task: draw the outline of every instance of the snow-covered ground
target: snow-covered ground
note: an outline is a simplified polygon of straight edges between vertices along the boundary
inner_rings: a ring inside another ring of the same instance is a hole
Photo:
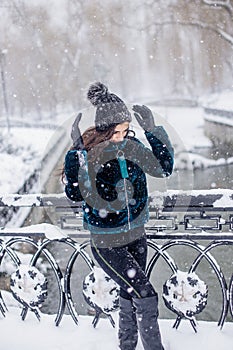
[[[54,129],[39,128],[13,127],[9,136],[5,134],[3,144],[1,145],[0,154],[0,161],[3,166],[1,167],[0,182],[0,193],[16,193],[23,185],[28,178],[30,174],[33,174],[35,169],[40,169],[41,162],[45,153],[47,147],[54,132]]]
[[[79,349],[92,350],[118,350],[117,327],[113,328],[108,319],[101,319],[95,329],[91,324],[93,317],[89,316],[79,316],[79,325],[75,325],[70,316],[65,315],[61,323],[57,328],[54,324],[54,315],[43,315],[40,322],[30,313],[24,322],[20,318],[20,309],[11,308],[5,319],[0,319],[1,334],[0,349],[5,350],[39,350],[43,349],[54,350],[75,350]],[[226,323],[221,331],[217,326],[216,323],[199,321],[197,333],[194,333],[189,321],[182,321],[178,329],[173,329],[174,320],[159,320],[160,327],[165,350],[231,350],[233,347],[233,323]],[[116,311],[113,316],[117,325],[118,314]],[[140,341],[136,350],[143,350]]]
[[[227,90],[229,89],[225,90],[220,93],[214,93],[210,95],[201,97],[200,99],[200,103],[205,106],[208,107],[221,110],[222,109],[228,111],[233,111],[233,90]]]
[[[66,124],[58,123],[59,124],[45,125],[34,125],[26,127],[24,126],[12,126],[8,135],[7,130],[0,126],[0,141],[3,140],[0,144],[0,161],[2,165],[0,175],[0,193],[18,193],[18,191],[35,171],[37,171],[39,175],[39,182],[29,191],[32,193],[41,192],[45,183],[47,180],[49,175],[58,161],[61,154],[69,141],[69,131]]]

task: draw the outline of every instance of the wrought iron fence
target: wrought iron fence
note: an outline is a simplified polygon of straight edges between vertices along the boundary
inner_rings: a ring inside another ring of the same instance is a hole
[[[233,260],[232,248],[233,244],[233,191],[227,190],[210,190],[206,191],[179,192],[171,191],[164,193],[154,193],[150,200],[150,219],[146,227],[149,251],[148,263],[146,272],[151,279],[156,269],[166,269],[159,273],[159,287],[165,305],[176,319],[173,327],[177,328],[183,318],[188,319],[194,330],[197,330],[196,319],[204,315],[207,320],[209,316],[208,309],[212,304],[214,308],[214,315],[217,319],[217,324],[222,328],[226,320],[232,320],[233,314],[233,276],[232,272]],[[21,316],[24,320],[28,311],[32,311],[39,320],[46,298],[50,295],[48,279],[42,268],[47,265],[55,280],[58,301],[55,313],[55,324],[59,325],[65,312],[70,314],[75,323],[78,323],[78,302],[75,301],[74,290],[77,286],[72,285],[72,277],[76,268],[81,274],[80,263],[85,266],[85,275],[80,283],[84,299],[92,308],[95,313],[93,323],[95,327],[101,314],[106,315],[114,326],[114,322],[110,312],[118,308],[118,288],[109,278],[99,271],[91,255],[89,248],[89,233],[83,230],[82,223],[82,212],[81,203],[74,203],[67,199],[64,194],[54,195],[12,195],[0,196],[0,206],[6,209],[32,207],[36,210],[40,207],[48,211],[52,208],[52,213],[46,215],[50,217],[50,223],[45,223],[18,228],[7,226],[0,228],[0,266],[2,270],[6,260],[10,260],[14,266],[9,277],[9,289],[22,308]],[[108,299],[107,307],[103,300],[92,298],[96,291],[95,279],[101,281],[103,288],[109,294],[103,299]],[[69,250],[66,264],[62,267],[52,248],[56,244],[60,244],[62,252]],[[0,311],[5,317],[7,307],[2,290],[0,294]],[[29,247],[29,258],[26,263],[21,255],[22,245]],[[214,300],[212,289],[220,290],[218,301]],[[215,284],[209,283],[209,277],[214,278]],[[173,257],[174,250],[179,250],[178,254]],[[185,262],[183,251],[187,251]],[[202,273],[203,269],[207,270],[204,277]]]

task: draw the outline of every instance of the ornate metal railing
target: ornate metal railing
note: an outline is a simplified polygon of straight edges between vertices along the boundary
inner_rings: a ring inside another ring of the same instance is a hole
[[[213,322],[217,316],[217,324],[222,328],[226,320],[233,320],[233,276],[232,272],[233,260],[232,248],[233,244],[233,190],[211,190],[203,191],[154,193],[150,202],[150,220],[146,228],[149,251],[147,273],[161,295],[171,315],[176,316],[174,327],[178,327],[183,318],[188,319],[196,332],[196,319],[200,317]],[[89,233],[82,228],[82,204],[69,201],[63,194],[55,195],[12,195],[0,196],[0,207],[4,207],[4,213],[15,208],[33,207],[35,211],[43,209],[49,222],[12,229],[9,224],[0,229],[0,264],[2,275],[8,275],[10,285],[8,289],[22,306],[22,320],[26,317],[28,310],[34,312],[38,320],[50,293],[55,300],[53,293],[56,288],[57,303],[52,313],[55,313],[55,324],[59,325],[65,312],[69,313],[77,324],[81,296],[75,295],[77,289],[81,290],[82,297],[96,314],[92,324],[96,325],[101,314],[104,313],[114,325],[110,312],[118,308],[118,287],[101,272],[95,264],[89,248]],[[98,288],[102,285],[108,296],[96,298],[95,280],[99,279]],[[0,295],[0,311],[5,317],[7,309],[3,289]],[[9,260],[12,264],[11,271],[4,272],[4,267]],[[52,275],[54,280],[51,293],[49,280]],[[66,255],[66,261],[61,263],[61,256]],[[81,276],[74,284],[74,276]],[[22,250],[28,253],[22,257]],[[108,306],[103,303],[107,298]],[[212,307],[213,315],[208,311]],[[54,249],[55,244],[60,247]],[[59,249],[60,256],[56,256]]]

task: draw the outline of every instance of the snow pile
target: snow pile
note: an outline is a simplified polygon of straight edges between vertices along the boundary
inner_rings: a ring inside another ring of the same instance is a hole
[[[26,265],[21,265],[11,276],[10,285],[12,293],[16,300],[31,307],[38,306],[46,299],[47,295],[47,283],[46,279],[42,273],[35,267]]]
[[[199,313],[203,310],[207,303],[208,289],[205,283],[194,273],[189,273],[181,271],[178,271],[170,277],[165,284],[164,287],[163,297],[168,308],[180,315],[188,318],[192,318],[195,314]]]
[[[168,190],[162,193],[155,190],[150,196],[150,206],[155,207],[162,208],[164,201],[165,197],[169,197],[171,203],[173,203],[174,197],[177,197],[179,200],[177,206],[183,203],[186,203],[190,196],[194,197],[207,196],[213,207],[218,208],[233,208],[233,190],[227,189],[212,189],[208,190],[201,190],[201,192],[198,190],[185,191],[179,190]]]
[[[16,228],[6,228],[0,229],[0,233],[5,234],[13,233],[16,234],[23,234],[28,233],[29,235],[33,233],[34,234],[44,234],[47,239],[52,240],[57,240],[65,238],[67,238],[67,235],[57,226],[52,224],[44,223],[40,223],[42,224],[38,224]]]
[[[8,206],[23,207],[42,206],[47,207],[55,205],[60,199],[64,199],[64,206],[67,202],[67,198],[64,193],[55,194],[47,195],[43,195],[42,193],[28,194],[18,194],[6,193],[1,194],[0,192],[0,201],[3,205]],[[54,200],[55,204],[51,201]]]
[[[206,113],[205,116],[205,120],[213,121],[213,122],[225,125],[227,125],[231,127],[233,126],[233,120],[228,117],[220,116],[219,116],[212,114]]]
[[[201,103],[206,107],[209,107],[215,109],[219,109],[229,111],[233,111],[233,90],[225,90],[219,93],[212,94],[208,96],[201,99]]]
[[[0,189],[3,188],[2,192],[14,192],[18,190],[19,186],[21,187],[23,184],[22,180],[25,179],[25,174],[28,178],[28,174],[32,174],[34,172],[35,168],[39,168],[41,159],[41,155],[44,153],[44,148],[48,142],[49,137],[51,137],[52,131],[44,129],[42,134],[41,129],[26,128],[11,128],[11,134],[6,137],[5,141],[1,147],[0,160],[6,170],[2,173],[7,175],[4,178],[1,174],[0,181]],[[13,180],[9,175],[13,176]]]
[[[233,191],[231,190],[225,189],[227,190],[223,190],[219,193],[222,193],[222,197],[214,202],[213,205],[213,207],[220,208],[226,208],[228,207],[232,208],[233,206]]]
[[[216,159],[218,160],[210,159],[209,159],[196,153],[188,152],[180,152],[175,159],[175,168],[180,170],[183,169],[191,170],[200,169],[205,169],[205,168],[221,166],[228,165],[233,163],[233,157],[229,157],[228,159],[222,158]],[[216,120],[216,117],[213,118]],[[232,120],[232,124],[233,126],[233,122]],[[222,117],[221,120],[222,122]]]
[[[107,313],[108,313],[118,308],[119,286],[107,275],[106,275],[102,269],[95,266],[92,272],[85,277],[83,284],[83,293],[87,302],[92,306],[98,306],[102,310]]]
[[[213,94],[209,96],[205,99],[203,101],[203,107],[206,108],[210,108],[210,110],[205,112],[204,119],[207,120],[212,121],[216,123],[227,125],[231,127],[233,126],[233,90],[226,90],[219,93]],[[211,109],[220,111],[216,114],[213,110],[212,114]],[[224,112],[219,112],[222,111]]]
[[[203,112],[202,108],[191,108],[185,107],[181,108],[177,107],[159,107],[155,110],[163,116],[163,118],[155,118],[156,125],[163,125],[168,133],[173,145],[175,149],[175,159],[180,152],[194,152],[200,148],[205,148],[211,146],[211,142],[204,134],[204,123]]]
[[[4,166],[0,176],[0,193],[17,193],[18,191],[29,177],[34,173],[35,169],[40,169],[42,160],[49,150],[49,142],[53,135],[55,130],[53,129],[40,128],[12,127],[9,135],[3,135],[3,131],[0,136],[4,141],[1,146],[0,151],[0,161]]]
[[[5,318],[0,319],[1,333],[1,349],[6,350],[37,350],[45,349],[54,350],[75,350],[79,349],[92,350],[98,349],[103,350],[118,350],[118,327],[114,328],[107,319],[101,319],[96,329],[91,325],[92,321],[92,317],[88,316],[79,316],[79,322],[78,326],[73,322],[70,316],[65,314],[59,327],[55,327],[54,322],[54,315],[41,314],[41,323],[36,319],[32,313],[28,314],[26,320],[22,322],[19,314],[21,310],[11,307]],[[194,350],[198,349],[203,350],[227,350],[232,349],[233,339],[233,323],[225,323],[223,330],[220,330],[214,322],[198,322],[198,332],[194,333],[189,321],[182,321],[178,330],[172,328],[175,319],[171,320],[159,320],[160,329],[165,350]],[[118,311],[112,314],[117,325],[118,323]],[[140,340],[136,350],[143,350]]]
[[[10,194],[6,193],[7,194],[0,194],[0,200],[4,205],[9,206],[18,206],[22,207],[35,206],[40,206],[41,204],[40,196],[36,194],[18,195],[14,194]]]

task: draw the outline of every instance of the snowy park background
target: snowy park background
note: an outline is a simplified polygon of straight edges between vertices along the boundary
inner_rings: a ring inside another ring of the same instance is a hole
[[[36,193],[48,191],[47,183],[51,178],[50,174],[55,167],[57,176],[52,180],[59,185],[48,186],[59,192],[63,190],[59,176],[64,152],[70,145],[70,127],[78,111],[83,111],[82,130],[93,123],[93,110],[87,106],[85,95],[89,83],[99,80],[107,84],[110,90],[118,94],[131,106],[135,103],[146,104],[153,109],[156,123],[164,125],[173,141],[176,153],[175,164],[176,171],[188,171],[191,181],[189,189],[194,185],[192,179],[196,171],[205,173],[205,169],[214,169],[233,162],[233,152],[228,152],[227,156],[212,157],[211,144],[204,131],[205,117],[204,106],[233,111],[233,1],[194,0],[188,2],[184,0],[132,0],[128,1],[70,0],[0,0],[1,19],[0,30],[0,160],[1,164],[0,181],[0,194],[16,193],[23,190],[25,183],[31,174],[40,174],[27,192]],[[21,321],[19,308],[15,308],[13,299],[6,295],[9,300],[9,311],[6,318],[0,318],[1,335],[0,350],[22,350],[47,348],[51,350],[78,349],[117,349],[117,328],[113,329],[108,320],[101,319],[96,329],[92,328],[90,316],[80,316],[79,326],[75,325],[70,316],[64,317],[60,326],[55,328],[53,316],[44,314],[40,323],[33,315],[28,315],[25,321]],[[198,349],[202,350],[233,349],[233,329],[231,322],[225,324],[221,331],[214,322],[199,322],[196,335],[187,320],[182,322],[177,331],[172,328],[174,321],[161,319],[160,326],[166,350]],[[222,178],[208,182],[208,188],[215,189],[222,186]],[[133,118],[132,126],[138,137],[143,138],[142,132]],[[22,224],[19,220],[11,225],[18,226]],[[118,321],[116,312],[113,316]],[[138,350],[143,348],[139,343]]]

